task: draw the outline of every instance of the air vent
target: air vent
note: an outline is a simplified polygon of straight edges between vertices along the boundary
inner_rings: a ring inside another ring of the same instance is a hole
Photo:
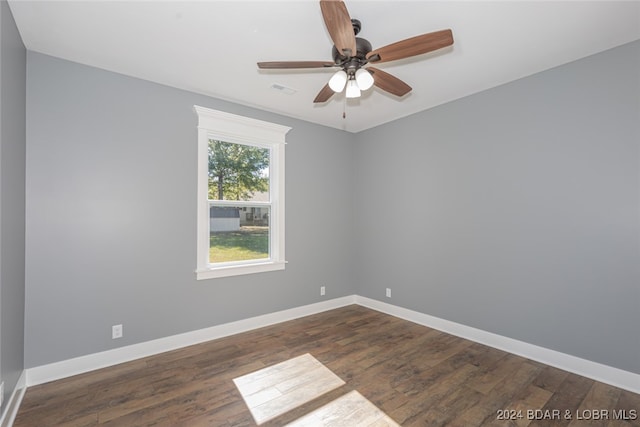
[[[272,89],[276,90],[288,95],[292,95],[298,92],[294,89],[281,85],[282,84],[273,83],[271,86]]]

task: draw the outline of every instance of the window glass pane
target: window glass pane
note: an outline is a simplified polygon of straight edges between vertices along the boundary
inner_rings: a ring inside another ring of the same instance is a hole
[[[208,166],[209,184],[208,199],[213,200],[236,200],[269,201],[269,167],[270,153],[269,149],[209,139],[208,144]]]
[[[214,202],[210,202],[209,212],[210,236],[209,263],[217,263],[265,259],[269,259],[270,217],[270,208],[266,206],[217,206]]]
[[[292,128],[276,124],[214,110],[195,105],[194,109],[198,116],[197,237],[196,279],[201,280],[285,269],[284,213],[285,209],[284,192],[285,177],[284,168],[285,135]]]

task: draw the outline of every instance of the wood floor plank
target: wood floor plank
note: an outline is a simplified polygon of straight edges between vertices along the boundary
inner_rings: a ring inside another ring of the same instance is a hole
[[[621,390],[619,398],[613,410],[616,412],[616,416],[617,420],[612,420],[607,427],[640,427],[640,394],[636,394],[625,390]]]
[[[578,408],[576,414],[573,414],[573,420],[569,425],[570,427],[587,426],[600,426],[604,427],[609,423],[609,419],[613,416],[608,408],[613,408],[618,401],[621,393],[621,390],[605,384],[594,382],[586,396]]]
[[[501,419],[500,414],[514,406],[518,400],[518,397],[523,395],[526,388],[539,373],[542,367],[518,356],[509,355],[513,362],[518,362],[517,369],[509,376],[503,377],[499,382],[494,384],[490,391],[481,398],[478,403],[468,409],[452,420],[450,424],[457,426],[489,426],[518,425],[512,420],[507,420]],[[483,370],[479,375],[483,375],[492,371]]]
[[[443,370],[444,374],[430,377],[430,380],[422,383],[423,387],[420,391],[414,390],[410,390],[414,397],[406,404],[391,413],[390,416],[402,425],[408,425],[427,419],[426,414],[431,408],[448,395],[460,387],[477,371],[476,367],[467,364],[457,369]]]
[[[542,409],[544,411],[556,411],[560,415],[551,419],[534,420],[530,425],[535,427],[546,426],[566,426],[571,422],[577,410],[595,381],[570,373],[560,385],[557,390]]]
[[[233,380],[246,375],[308,353],[346,383],[264,423],[260,427],[278,427],[291,423],[354,391],[399,424],[405,426],[571,426],[640,427],[640,395],[619,389],[511,354],[356,305],[353,305],[140,359],[119,365],[29,388],[26,393],[14,424],[15,427],[161,426],[196,427],[204,426],[225,427],[256,426],[255,421]],[[571,412],[572,419],[549,420],[526,418],[527,410]],[[575,420],[575,413],[604,410],[627,416],[621,419]],[[500,411],[525,412],[523,418],[499,419]],[[310,383],[292,378],[281,387],[296,392],[296,383]],[[308,378],[316,378],[312,371]]]
[[[531,411],[541,410],[551,397],[553,393],[531,384],[529,384],[526,388],[522,390],[506,409],[508,410],[512,410],[517,414],[522,414],[523,418],[516,418],[514,424],[520,427],[528,426],[531,421],[527,414]]]
[[[420,419],[415,420],[413,424],[417,426],[424,426],[428,425],[435,426],[440,426],[449,424],[458,414],[462,413],[479,402],[483,398],[483,394],[462,384],[447,394],[430,408]],[[406,424],[407,427],[410,427],[412,424]]]

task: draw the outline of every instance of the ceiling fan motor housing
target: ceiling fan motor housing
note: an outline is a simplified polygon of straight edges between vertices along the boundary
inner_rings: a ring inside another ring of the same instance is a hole
[[[351,56],[351,60],[357,60],[358,68],[366,63],[366,55],[372,51],[372,47],[371,43],[367,40],[362,38],[356,37],[356,54]],[[353,61],[346,61],[349,57],[341,53],[334,45],[332,49],[332,55],[333,59],[336,64],[341,65],[346,62],[345,66]]]

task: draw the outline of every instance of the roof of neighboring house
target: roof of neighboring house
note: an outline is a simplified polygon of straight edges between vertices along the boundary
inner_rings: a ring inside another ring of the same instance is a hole
[[[252,195],[250,199],[247,200],[251,201],[266,202],[270,201],[270,198],[268,190],[267,192],[260,192],[252,193]]]

